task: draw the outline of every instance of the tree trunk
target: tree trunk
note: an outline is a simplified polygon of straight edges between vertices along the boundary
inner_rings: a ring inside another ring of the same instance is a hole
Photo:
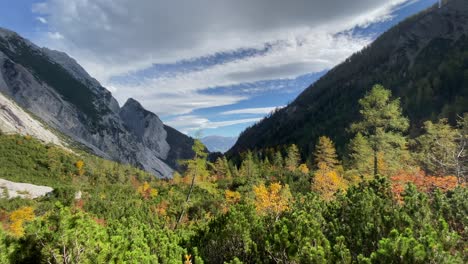
[[[378,149],[374,148],[374,179],[378,174],[378,159],[377,150]]]
[[[190,201],[190,197],[194,187],[195,180],[197,173],[198,170],[197,169],[193,175],[190,188],[188,193],[186,199],[184,206],[180,215],[179,216],[178,220],[174,228],[175,229],[177,229],[178,226],[182,220],[183,216],[185,213],[186,207],[189,201]]]

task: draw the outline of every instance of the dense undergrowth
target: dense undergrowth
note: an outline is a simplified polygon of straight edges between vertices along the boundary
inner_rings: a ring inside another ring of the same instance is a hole
[[[466,188],[466,155],[454,160],[448,154],[466,142],[467,117],[461,118],[458,127],[452,127],[443,120],[437,123],[427,122],[424,128],[426,132],[418,138],[408,139],[406,135],[407,123],[396,100],[391,100],[389,92],[381,87],[376,87],[361,102],[362,119],[350,128],[355,134],[348,147],[350,155],[339,160],[332,141],[324,136],[317,141],[316,151],[304,159],[295,145],[282,149],[244,153],[241,164],[235,164],[223,157],[212,163],[207,161],[203,146],[197,140],[194,146],[195,158],[182,163],[186,169],[183,174],[175,173],[173,180],[158,179],[140,170],[77,151],[71,152],[55,146],[47,145],[33,138],[16,135],[0,135],[0,179],[52,186],[53,194],[35,200],[0,198],[0,263],[201,263],[466,263],[468,259],[468,192]],[[386,108],[386,114],[378,107]],[[380,131],[377,136],[371,131]]]

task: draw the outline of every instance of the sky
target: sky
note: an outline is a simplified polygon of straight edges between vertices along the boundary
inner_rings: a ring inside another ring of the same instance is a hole
[[[377,36],[403,19],[434,4],[435,0],[254,0],[35,0],[0,0],[0,26],[15,31],[39,45],[65,52],[71,56],[116,97],[122,106],[129,97],[136,99],[147,109],[155,113],[167,124],[189,135],[209,135],[236,136],[242,131],[276,109],[283,107],[296,98],[302,91],[332,68],[373,41]]]

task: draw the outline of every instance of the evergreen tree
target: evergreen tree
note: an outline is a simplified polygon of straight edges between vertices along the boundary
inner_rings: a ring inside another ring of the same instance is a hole
[[[373,175],[373,154],[372,149],[369,143],[365,137],[361,133],[357,133],[355,137],[351,140],[348,146],[349,154],[349,167],[352,171],[352,173],[357,173],[361,179],[369,180]]]
[[[258,176],[258,168],[254,158],[253,153],[249,150],[246,155],[245,159],[242,161],[240,169],[240,172],[239,172],[241,176],[249,178],[254,178]]]
[[[277,151],[274,156],[273,164],[277,170],[278,169],[283,168],[284,164],[283,156],[282,155],[280,151]]]
[[[368,141],[373,153],[373,166],[374,176],[383,172],[379,170],[379,154],[382,155],[382,162],[385,161],[385,166],[388,172],[394,172],[393,169],[401,168],[402,162],[402,158],[407,157],[406,152],[407,138],[402,134],[407,131],[409,124],[408,119],[402,115],[399,99],[391,100],[391,91],[386,89],[380,85],[375,85],[369,93],[363,98],[358,101],[361,107],[360,113],[363,119],[351,125],[351,131],[355,133],[361,133],[364,138]]]
[[[300,155],[298,147],[294,144],[292,144],[292,145],[288,147],[287,154],[287,156],[285,160],[285,164],[286,168],[290,171],[294,171],[298,168],[300,161]]]
[[[213,171],[218,179],[226,178],[230,179],[232,175],[230,170],[228,162],[225,156],[221,157],[218,157],[213,167]]]

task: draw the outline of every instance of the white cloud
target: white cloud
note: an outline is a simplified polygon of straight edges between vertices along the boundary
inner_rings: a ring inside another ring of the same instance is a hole
[[[114,89],[117,89],[115,93],[118,101],[122,103],[130,97],[131,97],[137,100],[147,109],[161,116],[187,114],[196,109],[220,106],[235,104],[248,98],[243,96],[229,95],[209,95],[196,92],[174,92],[162,93],[155,87],[150,88],[145,86],[125,86],[121,87],[117,86],[113,86]]]
[[[183,132],[187,133],[199,130],[216,128],[229,126],[238,124],[242,124],[256,122],[262,119],[260,118],[252,118],[232,120],[222,121],[210,121],[209,119],[195,115],[184,115],[176,118],[165,123],[169,125],[176,127]]]
[[[45,0],[32,8],[37,13],[47,15],[51,29],[61,33],[64,38],[60,44],[51,42],[48,44],[64,47],[101,81],[105,81],[108,77],[146,68],[154,63],[171,62],[183,59],[205,56],[218,52],[254,47],[261,48],[266,43],[295,39],[301,40],[305,36],[300,32],[308,31],[313,35],[320,33],[319,38],[352,28],[356,25],[361,25],[385,19],[394,6],[411,0],[357,0],[353,1],[331,0],[326,1],[300,0],[283,1],[279,0],[248,0],[228,1],[206,0],[193,1],[183,0],[142,0],[138,1],[120,0],[96,0],[92,1],[74,0]],[[292,58],[288,62],[296,62]]]
[[[318,72],[332,67],[342,61],[351,54],[361,49],[371,41],[367,38],[356,38],[346,35],[333,36],[327,32],[307,31],[302,33],[301,39],[294,37],[276,44],[272,46],[271,50],[265,54],[250,57],[221,64],[218,64],[200,71],[190,72],[182,72],[178,74],[165,77],[160,77],[153,79],[149,78],[141,81],[141,86],[152,87],[157,87],[158,91],[162,92],[179,91],[196,91],[212,87],[236,85],[240,83],[253,82],[272,79],[293,78],[300,75],[312,72]]]
[[[55,40],[60,40],[64,39],[63,35],[58,32],[48,32],[47,35],[50,39]]]
[[[249,108],[239,109],[221,112],[220,114],[223,115],[245,114],[268,114],[275,110],[276,109],[282,108],[285,106],[281,106],[277,107],[271,107],[253,108]]]
[[[42,17],[36,17],[36,18],[39,22],[43,24],[47,24],[48,23],[46,18]]]
[[[130,97],[137,99],[148,109],[161,115],[187,114],[196,109],[233,104],[248,98],[244,96],[220,95],[208,95],[201,91],[218,86],[226,86],[272,79],[287,79],[308,73],[321,71],[332,67],[369,43],[369,38],[336,33],[344,32],[358,25],[366,25],[388,19],[395,6],[415,0],[357,0],[353,1],[333,0],[322,1],[318,0],[244,0],[230,1],[208,0],[137,0],[44,0],[33,7],[33,11],[47,18],[49,32],[41,44],[65,51],[75,58],[94,77],[110,88],[121,103]],[[111,83],[110,76],[121,76],[151,67],[154,63],[173,63],[181,60],[213,55],[218,52],[229,52],[245,48],[263,49],[266,44],[269,48],[267,53],[214,65],[198,71],[184,72],[153,78],[142,79],[131,84]]]
[[[348,35],[333,36],[324,32],[304,31],[301,40],[292,38],[273,45],[267,53],[216,65],[192,72],[182,72],[156,78],[142,78],[130,84],[111,83],[111,86],[120,102],[124,102],[127,98],[132,97],[142,101],[143,105],[155,113],[162,114],[173,113],[171,114],[187,113],[199,108],[219,106],[227,104],[232,104],[247,98],[236,96],[205,95],[199,93],[209,88],[235,85],[241,83],[249,83],[263,80],[295,78],[296,76],[312,72],[318,72],[332,67],[343,60],[352,53],[357,51],[369,43],[370,39],[362,38],[358,39]]]

